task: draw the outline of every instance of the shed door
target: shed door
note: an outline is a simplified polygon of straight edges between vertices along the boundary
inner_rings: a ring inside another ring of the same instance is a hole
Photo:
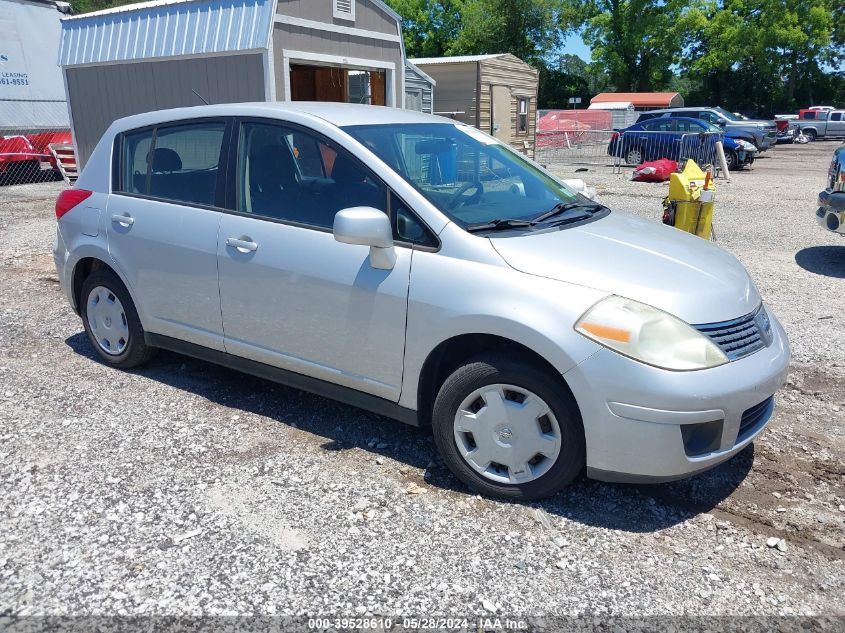
[[[513,124],[511,120],[511,106],[512,98],[509,86],[497,86],[495,85],[491,87],[491,97],[492,111],[491,115],[492,125],[491,134],[497,138],[505,142],[510,143],[513,137]]]

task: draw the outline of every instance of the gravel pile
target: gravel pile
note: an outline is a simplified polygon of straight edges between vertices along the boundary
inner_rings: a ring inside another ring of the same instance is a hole
[[[80,323],[61,296],[52,264],[53,204],[59,183],[0,189],[0,401],[0,615],[174,615],[223,614],[427,615],[438,614],[521,616],[562,615],[806,614],[845,615],[845,323],[841,315],[845,290],[845,241],[818,228],[812,213],[835,144],[818,142],[804,146],[778,147],[728,183],[719,183],[716,227],[719,243],[746,263],[770,307],[784,323],[793,345],[794,365],[769,429],[752,447],[718,469],[686,481],[654,486],[611,485],[583,480],[549,501],[527,505],[505,504],[472,496],[442,467],[429,434],[346,406],[167,352],[139,371],[118,372],[96,362]],[[658,221],[666,185],[631,183],[603,168],[582,172],[563,169],[564,176],[584,177],[606,203]]]

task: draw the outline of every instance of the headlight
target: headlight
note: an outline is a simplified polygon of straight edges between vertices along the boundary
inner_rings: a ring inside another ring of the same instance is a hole
[[[678,318],[651,306],[618,296],[610,296],[600,301],[586,312],[575,325],[576,331],[600,344],[626,356],[647,364],[670,370],[684,371],[711,368],[727,363],[728,359],[721,349],[706,336]]]

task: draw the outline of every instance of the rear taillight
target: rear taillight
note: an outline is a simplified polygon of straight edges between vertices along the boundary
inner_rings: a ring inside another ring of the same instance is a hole
[[[611,136],[611,140],[615,140],[619,138],[620,136],[620,134],[619,133],[614,131]]]
[[[60,194],[56,202],[55,207],[56,218],[59,219],[72,209],[91,196],[93,192],[88,190],[80,189],[67,189]]]

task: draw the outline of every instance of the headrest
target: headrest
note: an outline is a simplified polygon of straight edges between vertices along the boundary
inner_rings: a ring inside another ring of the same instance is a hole
[[[335,183],[342,184],[355,184],[363,182],[366,178],[365,172],[360,169],[352,159],[342,154],[338,154],[333,165],[331,176]]]
[[[182,169],[182,162],[180,157],[177,152],[169,148],[156,148],[153,153],[151,158],[147,155],[153,172],[167,172],[178,171]]]
[[[262,145],[250,153],[250,167],[251,179],[258,180],[258,184],[262,186],[272,184],[276,184],[284,186],[295,184],[296,171],[293,157],[290,151],[286,146],[279,144]]]

